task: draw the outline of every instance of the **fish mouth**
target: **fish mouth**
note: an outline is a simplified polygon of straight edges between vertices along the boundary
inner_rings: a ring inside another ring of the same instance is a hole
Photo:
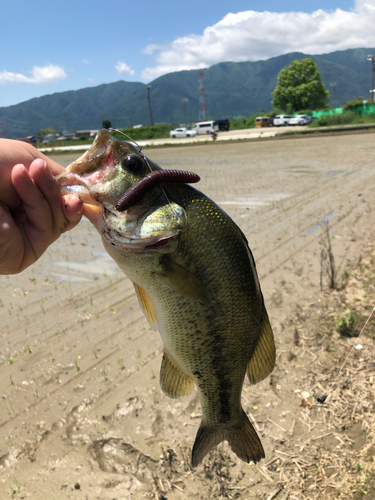
[[[149,206],[142,206],[130,207],[125,213],[120,213],[111,207],[103,206],[102,219],[107,228],[102,232],[102,237],[108,245],[118,250],[133,253],[137,253],[145,251],[161,250],[168,245],[168,249],[175,241],[177,245],[177,237],[180,231],[179,229],[170,230],[160,234],[141,235],[138,230],[137,221],[149,210]],[[132,230],[128,230],[124,233],[121,226],[125,219],[128,224],[129,221],[135,223]]]
[[[146,245],[144,248],[144,250],[154,249],[152,248],[158,249],[166,245],[174,236],[168,236],[170,237],[163,238],[159,240],[152,244]]]
[[[82,197],[82,201],[90,200],[99,201],[99,194],[93,193],[91,187],[101,182],[108,171],[114,169],[114,159],[111,151],[112,137],[107,130],[101,130],[97,135],[91,147],[82,155],[68,166],[66,170],[59,174],[56,178],[61,188],[63,194],[76,194]]]

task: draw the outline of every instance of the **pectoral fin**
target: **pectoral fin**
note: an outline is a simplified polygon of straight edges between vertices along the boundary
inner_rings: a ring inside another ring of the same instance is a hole
[[[172,398],[179,398],[191,392],[194,386],[194,380],[183,373],[174,361],[164,349],[164,351],[160,374],[160,384],[163,392],[168,396]]]
[[[155,331],[157,330],[157,316],[155,308],[150,298],[146,292],[140,287],[137,284],[133,283],[141,308],[145,316],[148,321],[151,328]]]
[[[171,287],[178,292],[207,306],[210,302],[210,297],[203,283],[190,272],[178,264],[168,261],[170,262],[165,263],[163,267],[162,275]]]
[[[274,369],[276,353],[272,328],[270,324],[267,312],[263,303],[263,311],[261,329],[261,333],[253,354],[247,366],[247,373],[250,383],[254,384],[262,380]]]

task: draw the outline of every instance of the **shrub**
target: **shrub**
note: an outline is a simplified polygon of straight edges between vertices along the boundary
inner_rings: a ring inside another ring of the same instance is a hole
[[[352,336],[354,331],[355,321],[354,313],[350,308],[343,313],[342,314],[340,318],[336,319],[336,329],[341,335],[348,336]]]
[[[121,129],[121,131],[128,135],[128,136],[136,141],[155,138],[165,138],[169,137],[169,132],[173,129],[173,125],[155,125],[153,126],[143,126],[139,128],[131,128]],[[111,134],[119,139],[126,140],[122,135],[112,131]]]

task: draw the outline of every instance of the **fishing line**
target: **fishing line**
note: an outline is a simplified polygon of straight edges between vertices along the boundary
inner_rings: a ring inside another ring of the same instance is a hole
[[[319,403],[323,404],[327,398],[332,389],[333,386],[339,377],[341,373],[343,368],[352,352],[356,345],[356,343],[354,343],[349,352],[347,356],[339,370],[335,378],[331,384],[328,390],[327,394],[325,394],[321,395],[316,398]],[[374,307],[364,325],[360,333],[357,338],[357,340],[360,338],[369,321],[375,310],[375,307]]]
[[[139,152],[141,155],[141,156],[145,158],[145,156],[141,151],[141,146],[134,140],[129,136],[123,132],[117,129],[112,128],[108,128],[107,130],[116,132],[123,135],[136,145],[139,150]]]
[[[134,140],[126,134],[118,129],[110,128],[107,130],[117,132],[125,136],[126,137],[136,145],[139,151],[139,153],[145,161],[150,171],[151,172],[153,171],[152,170],[147,158],[141,150],[141,146]],[[161,185],[159,184],[160,187],[169,204],[170,208],[177,214],[177,213],[174,209],[165,191]]]
[[[178,217],[177,211],[174,209],[163,187],[162,187],[160,183],[159,186],[161,188],[162,192],[167,200],[172,211],[174,211],[177,217]],[[147,164],[149,168],[150,172],[152,172],[152,170],[147,158],[144,154],[143,157]]]

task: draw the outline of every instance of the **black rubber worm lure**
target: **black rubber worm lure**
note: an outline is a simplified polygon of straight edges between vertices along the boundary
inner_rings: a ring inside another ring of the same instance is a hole
[[[125,192],[117,202],[116,209],[121,212],[126,210],[131,206],[149,189],[160,183],[166,182],[177,183],[195,183],[200,181],[200,177],[196,174],[188,171],[168,170],[159,170],[151,172],[142,178]]]

